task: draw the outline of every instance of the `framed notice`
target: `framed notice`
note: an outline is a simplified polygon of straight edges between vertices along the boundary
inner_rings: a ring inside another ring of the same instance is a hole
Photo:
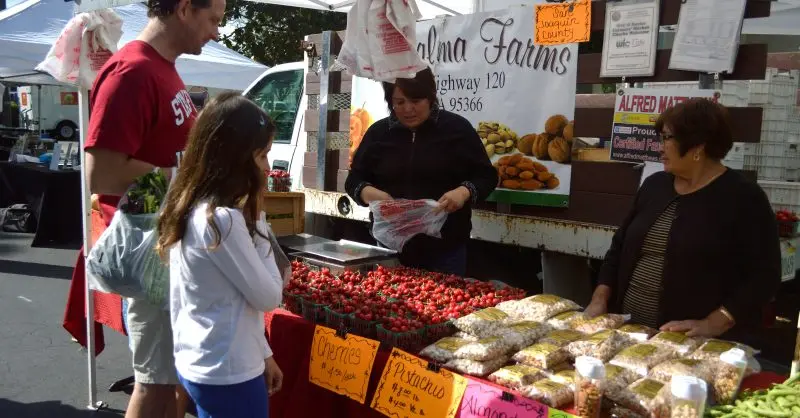
[[[678,28],[673,45],[669,68],[672,69],[712,73],[732,72],[736,59],[743,20],[746,0],[683,0],[679,18]]]
[[[578,51],[577,44],[541,45],[534,41],[535,7],[525,6],[489,12],[436,19],[417,23],[417,52],[431,67],[436,77],[439,107],[463,116],[471,123],[480,136],[488,156],[501,178],[501,184],[487,200],[495,202],[528,205],[566,207],[569,203],[571,176],[571,156],[577,73]],[[370,124],[389,115],[381,85],[373,80],[353,77],[350,142],[357,146]]]
[[[655,74],[655,61],[659,28],[659,0],[625,0],[606,3],[606,11],[603,49],[600,76],[606,77],[651,76]]]
[[[669,108],[691,98],[706,98],[718,101],[720,92],[713,90],[663,89],[643,89],[631,88],[618,90],[616,100],[612,136],[611,159],[621,161],[636,162],[661,163],[661,156],[663,149],[663,143],[660,138],[660,133],[655,130],[655,124],[660,114]],[[663,165],[660,170],[656,168],[655,172],[663,170]]]

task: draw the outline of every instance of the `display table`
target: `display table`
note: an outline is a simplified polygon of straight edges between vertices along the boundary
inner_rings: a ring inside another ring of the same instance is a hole
[[[6,162],[0,162],[0,207],[8,207],[14,204],[27,204],[33,213],[36,232],[32,246],[36,247],[56,245],[61,246],[70,245],[79,246],[82,236],[81,195],[81,171],[51,171],[48,167],[35,164],[25,164]]]
[[[344,418],[385,417],[380,413],[371,409],[368,404],[372,398],[389,355],[389,351],[379,351],[374,363],[367,395],[367,405],[363,405],[310,383],[308,379],[309,371],[310,349],[312,342],[315,325],[301,317],[284,310],[277,310],[265,316],[268,339],[276,360],[284,375],[283,387],[280,392],[270,398],[270,418],[316,418],[339,417]],[[752,389],[768,388],[771,384],[784,381],[785,377],[771,373],[762,373],[746,379],[744,387]]]

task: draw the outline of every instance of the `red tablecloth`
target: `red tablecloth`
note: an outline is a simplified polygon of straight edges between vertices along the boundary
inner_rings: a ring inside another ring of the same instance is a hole
[[[266,315],[266,326],[270,344],[276,360],[284,374],[284,381],[282,390],[270,399],[270,418],[320,418],[335,417],[350,418],[383,417],[385,416],[369,408],[368,404],[372,398],[384,367],[388,359],[388,352],[379,352],[374,363],[367,396],[367,406],[310,383],[308,379],[309,355],[313,337],[314,324],[285,310],[278,310]],[[771,373],[761,373],[747,379],[743,384],[745,388],[756,389],[768,388],[771,384],[784,381],[786,377]]]
[[[86,324],[85,275],[83,249],[78,256],[73,274],[67,299],[63,321],[63,326],[82,346],[86,346],[87,337]],[[104,348],[103,324],[118,332],[126,335],[122,313],[122,301],[119,296],[94,291],[95,354],[100,354]],[[92,237],[90,242],[93,243],[100,235],[106,226],[99,211],[92,211],[91,222]]]

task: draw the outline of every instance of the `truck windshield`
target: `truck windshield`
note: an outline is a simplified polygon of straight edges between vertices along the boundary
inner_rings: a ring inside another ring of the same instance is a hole
[[[279,143],[291,143],[296,118],[303,91],[303,71],[299,69],[270,73],[263,78],[249,91],[244,95],[259,105],[276,123],[277,129],[274,142]]]

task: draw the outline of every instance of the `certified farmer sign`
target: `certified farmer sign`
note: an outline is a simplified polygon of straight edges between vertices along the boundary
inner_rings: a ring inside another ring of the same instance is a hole
[[[491,201],[529,205],[568,206],[571,169],[572,132],[578,53],[576,44],[544,46],[534,43],[535,8],[531,7],[513,7],[505,10],[431,20],[417,24],[417,52],[432,67],[436,76],[440,108],[465,116],[474,126],[484,144],[487,154],[503,179],[500,186],[490,197]],[[353,88],[351,126],[351,142],[356,148],[368,125],[378,119],[389,115],[380,84],[367,79],[355,79]]]

